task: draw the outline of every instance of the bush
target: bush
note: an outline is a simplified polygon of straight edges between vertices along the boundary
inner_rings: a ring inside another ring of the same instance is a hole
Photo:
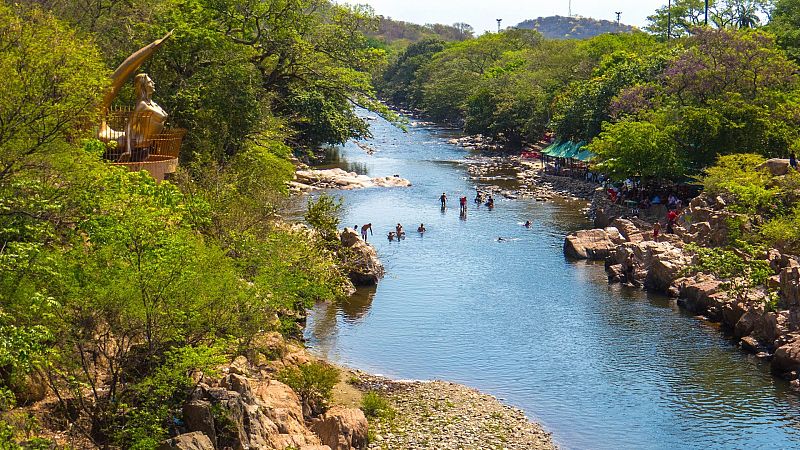
[[[319,414],[325,411],[332,397],[333,387],[339,382],[340,374],[338,369],[323,362],[310,362],[299,366],[286,368],[279,372],[277,376],[278,380],[288,385],[299,395],[304,407],[304,415],[309,416]]]
[[[766,160],[762,157],[754,154],[737,154],[719,157],[716,165],[708,169],[702,180],[706,191],[712,195],[724,195],[735,202],[728,207],[732,210],[743,213],[753,214],[761,210],[770,208],[778,191],[771,186],[772,177],[767,170],[761,170],[755,169]]]
[[[307,207],[307,211],[304,216],[306,222],[322,236],[324,240],[330,242],[336,240],[339,223],[339,219],[338,215],[341,211],[342,205],[341,199],[336,199],[331,196],[326,194],[321,194],[316,200],[309,198]]]
[[[386,399],[376,392],[372,391],[365,394],[362,399],[361,405],[361,409],[368,418],[380,418],[393,419],[395,415],[395,412]]]

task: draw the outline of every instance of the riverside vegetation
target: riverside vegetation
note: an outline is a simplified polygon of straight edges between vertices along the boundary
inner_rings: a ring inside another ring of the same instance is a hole
[[[300,338],[307,307],[318,301],[337,301],[353,291],[345,266],[348,254],[338,242],[335,200],[324,196],[308,204],[305,227],[283,223],[295,155],[302,157],[317,147],[368,135],[368,125],[353,113],[354,103],[391,115],[374,99],[369,71],[380,65],[385,53],[369,45],[359,30],[375,20],[370,11],[315,0],[261,1],[166,0],[153,2],[3,2],[0,6],[0,75],[4,80],[0,102],[0,448],[156,448],[171,435],[199,429],[188,422],[187,401],[192,400],[207,433],[185,439],[196,444],[212,436],[221,445],[268,448],[322,444],[306,426],[326,409],[324,388],[332,376],[324,365],[301,366],[298,370],[263,364],[287,360],[279,345],[261,345],[278,334],[286,338]],[[174,124],[191,130],[183,149],[182,171],[170,182],[157,183],[146,173],[128,173],[102,161],[103,145],[90,139],[111,69],[130,53],[172,29],[175,35],[146,69],[161,82],[156,97],[171,108]],[[251,372],[225,364],[237,355],[248,355],[268,372]]]

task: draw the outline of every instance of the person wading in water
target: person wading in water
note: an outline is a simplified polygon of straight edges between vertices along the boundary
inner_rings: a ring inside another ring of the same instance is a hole
[[[372,235],[372,225],[373,224],[369,223],[361,226],[361,234],[362,238],[366,243],[367,241],[367,231],[369,231],[369,234]]]

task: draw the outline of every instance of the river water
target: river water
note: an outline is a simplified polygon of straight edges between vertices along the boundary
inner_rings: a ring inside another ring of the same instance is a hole
[[[498,199],[492,212],[473,203],[475,183],[468,179],[463,160],[470,152],[446,142],[455,132],[422,126],[411,126],[407,134],[376,118],[372,122],[374,156],[350,142],[339,150],[339,166],[376,176],[399,174],[415,183],[411,188],[371,189],[341,193],[345,206],[343,226],[372,222],[376,234],[371,238],[388,272],[376,289],[363,290],[342,305],[319,304],[311,312],[305,335],[313,352],[345,365],[401,379],[446,379],[480,389],[518,407],[553,434],[555,442],[565,448],[615,449],[620,448],[800,448],[800,400],[785,383],[770,376],[767,365],[737,350],[718,330],[680,311],[672,300],[606,282],[603,265],[566,261],[561,250],[565,233],[587,227],[583,202]],[[385,235],[400,221],[409,235],[403,242],[389,242]],[[460,218],[457,198],[464,194],[470,199],[467,220]],[[444,190],[450,198],[450,208],[441,212],[438,198]],[[414,232],[422,221],[428,230],[423,237]],[[531,230],[520,225],[527,220],[534,221]]]

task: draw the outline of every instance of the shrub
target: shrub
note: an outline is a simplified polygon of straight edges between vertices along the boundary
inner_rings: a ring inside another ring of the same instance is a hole
[[[304,414],[309,415],[319,414],[325,411],[332,397],[333,387],[339,382],[340,374],[338,369],[323,362],[310,362],[299,366],[286,368],[279,372],[277,376],[278,380],[290,386],[300,397],[304,405]]]
[[[390,405],[388,401],[378,393],[373,391],[370,391],[363,396],[361,404],[361,409],[368,418],[380,418],[393,419],[395,415],[395,411]]]
[[[754,154],[737,154],[719,157],[716,165],[708,169],[702,180],[706,191],[712,195],[722,194],[735,202],[728,207],[732,210],[743,213],[753,214],[761,210],[769,208],[772,204],[778,191],[770,185],[772,178],[768,171],[755,169],[766,160],[762,157]]]

